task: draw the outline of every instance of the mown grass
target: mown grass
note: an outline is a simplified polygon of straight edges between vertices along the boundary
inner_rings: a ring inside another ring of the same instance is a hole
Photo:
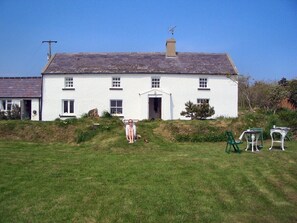
[[[0,141],[0,222],[187,222],[297,222],[297,141],[286,141],[287,150],[283,151],[276,150],[268,151],[270,141],[265,141],[265,147],[258,153],[248,152],[225,154],[225,142],[211,143],[178,143],[166,140],[154,130],[159,126],[158,122],[139,123],[139,132],[143,137],[134,144],[128,144],[125,139],[123,131],[120,135],[116,129],[96,135],[92,140],[81,144],[51,143],[34,143],[18,141]]]

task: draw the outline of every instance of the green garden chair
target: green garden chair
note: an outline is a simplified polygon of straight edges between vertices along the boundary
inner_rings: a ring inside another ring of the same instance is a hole
[[[237,141],[235,140],[233,135],[231,131],[226,131],[227,141],[227,143],[226,147],[225,152],[230,153],[231,147],[232,146],[235,152],[239,153],[241,152],[239,146],[237,145],[244,143],[241,141]]]

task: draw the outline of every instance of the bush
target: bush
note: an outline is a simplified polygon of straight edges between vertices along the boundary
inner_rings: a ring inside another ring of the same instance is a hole
[[[101,117],[106,118],[110,118],[113,116],[107,111],[103,111]]]
[[[196,119],[205,119],[208,117],[210,117],[215,114],[214,107],[211,107],[208,103],[204,103],[200,105],[196,104],[194,104],[190,101],[189,101],[185,103],[185,111],[181,111],[180,115],[191,118],[191,120]]]
[[[70,125],[74,124],[78,122],[78,119],[76,118],[70,118],[63,120],[59,118],[58,118],[54,120],[56,121],[54,122],[56,122],[58,126],[62,127],[66,127]]]
[[[7,117],[5,111],[0,111],[0,120],[7,120]]]
[[[282,110],[277,113],[277,114],[280,120],[283,124],[284,125],[288,127],[295,128],[297,127],[297,113],[296,111],[288,110]]]
[[[19,106],[15,104],[14,104],[12,108],[11,115],[11,119],[21,119],[21,110],[20,106]]]
[[[21,110],[20,106],[19,106],[15,104],[14,104],[11,111],[10,110],[8,111],[0,111],[0,120],[14,120],[21,119]]]

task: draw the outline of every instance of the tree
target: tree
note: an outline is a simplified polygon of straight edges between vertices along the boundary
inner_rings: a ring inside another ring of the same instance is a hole
[[[208,103],[204,103],[200,105],[197,105],[196,117],[199,119],[206,119],[206,118],[211,116],[215,114],[214,107],[211,107]]]
[[[250,76],[246,76],[240,75],[238,81],[239,101],[239,103],[240,107],[245,108],[247,105],[251,111],[252,110],[253,110],[251,99],[252,95],[253,91],[252,93],[250,81],[251,77]]]
[[[288,99],[291,104],[296,108],[297,108],[297,79],[295,80],[290,81],[288,85],[289,85],[289,94]]]
[[[269,96],[269,108],[273,110],[274,114],[279,107],[281,102],[281,101],[287,98],[288,97],[288,93],[287,89],[283,86],[279,85],[275,85],[271,90]]]
[[[190,119],[193,120],[195,116],[196,109],[196,105],[194,104],[190,101],[189,101],[185,103],[185,110],[187,111],[182,111],[180,114],[183,116],[192,118]]]
[[[185,103],[185,111],[183,111],[180,113],[182,116],[189,117],[192,119],[190,120],[197,119],[205,119],[215,114],[214,107],[211,107],[208,103],[204,103],[200,105],[192,103],[193,102],[189,101]]]
[[[254,108],[260,108],[260,109],[268,111],[270,108],[269,99],[270,93],[273,87],[273,85],[262,81],[256,81],[250,88],[251,93],[250,98],[252,102]]]

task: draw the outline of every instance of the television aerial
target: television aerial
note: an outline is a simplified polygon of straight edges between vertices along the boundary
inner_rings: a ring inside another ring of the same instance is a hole
[[[175,28],[178,26],[173,26],[169,27],[169,30],[168,31],[172,34],[170,35],[174,36]]]

